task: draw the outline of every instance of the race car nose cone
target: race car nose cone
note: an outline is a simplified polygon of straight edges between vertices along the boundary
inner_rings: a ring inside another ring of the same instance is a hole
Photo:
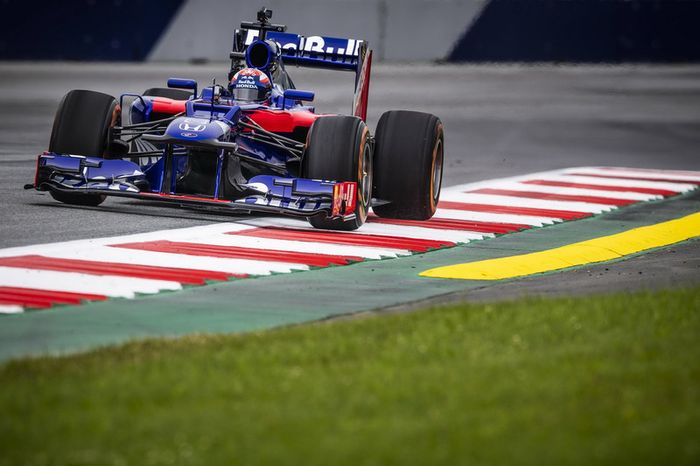
[[[216,140],[227,134],[230,130],[228,126],[216,120],[210,121],[206,119],[187,117],[182,117],[174,120],[170,123],[166,131],[168,136],[185,141],[193,141]]]

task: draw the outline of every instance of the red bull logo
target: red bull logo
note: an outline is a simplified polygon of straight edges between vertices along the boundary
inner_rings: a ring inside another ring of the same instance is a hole
[[[267,75],[263,72],[254,68],[245,68],[236,73],[231,80],[231,85],[238,87],[248,87],[260,85],[261,86],[266,87],[270,85],[270,81]]]

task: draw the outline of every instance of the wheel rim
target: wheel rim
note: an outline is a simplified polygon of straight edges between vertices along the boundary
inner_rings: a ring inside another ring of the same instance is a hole
[[[369,208],[369,203],[371,199],[372,177],[372,165],[371,148],[369,143],[365,143],[363,151],[358,183],[358,196],[360,201],[360,206],[362,209],[364,217],[366,216]]]
[[[432,199],[434,204],[437,204],[439,196],[441,185],[443,165],[443,153],[442,140],[438,139],[435,149],[435,153],[433,167],[433,171],[431,183],[432,191]]]

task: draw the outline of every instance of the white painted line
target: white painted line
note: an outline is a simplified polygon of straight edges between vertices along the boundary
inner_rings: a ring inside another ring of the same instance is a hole
[[[638,180],[628,180],[620,178],[615,179],[601,178],[597,178],[593,179],[589,177],[564,174],[552,174],[533,179],[541,179],[551,181],[558,181],[570,183],[576,183],[624,188],[643,188],[667,190],[677,192],[683,192],[694,189],[696,186],[692,184],[667,182],[646,181]]]
[[[492,234],[458,230],[444,230],[420,227],[407,226],[373,223],[370,221],[357,230],[343,233],[362,235],[377,235],[441,241],[448,241],[456,243],[465,243],[470,241],[495,236]],[[305,229],[319,232],[306,222],[293,219],[280,217],[280,218],[251,219],[245,223],[257,227],[264,227],[268,226],[277,227],[285,227],[299,229]]]
[[[696,183],[700,183],[700,171],[675,170],[657,169],[631,168],[617,167],[580,167],[579,169],[575,168],[566,169],[565,171],[576,171],[580,169],[585,170],[597,170],[601,173],[609,174],[624,173],[628,173],[635,176],[649,176],[661,178],[670,177],[680,179],[686,179],[690,182]]]
[[[542,226],[546,224],[552,224],[562,220],[557,218],[514,214],[504,214],[446,209],[438,208],[435,215],[436,218],[454,219],[459,220],[486,222],[503,223],[522,224],[534,226]]]
[[[525,207],[582,212],[599,213],[612,210],[617,206],[610,205],[568,201],[544,200],[517,196],[506,196],[474,193],[448,192],[440,199],[454,202],[488,204],[502,206]]]
[[[651,169],[634,169],[618,167],[574,167],[563,169],[531,173],[509,177],[492,179],[462,184],[443,188],[442,193],[458,192],[472,190],[482,188],[493,188],[502,183],[515,183],[529,180],[540,179],[545,176],[564,175],[567,173],[589,169],[603,170],[613,172],[616,170],[623,170],[631,172],[642,173],[645,175],[655,175],[663,173],[670,175],[682,175],[694,178],[700,177],[700,171],[659,170]]]
[[[184,238],[180,241],[221,246],[233,246],[254,249],[267,249],[279,251],[285,251],[343,256],[357,256],[369,259],[394,258],[400,256],[412,255],[410,251],[399,249],[381,248],[322,243],[315,243],[311,241],[282,240],[235,235],[218,234],[205,236],[198,238]]]
[[[443,198],[443,194],[456,192],[460,192],[482,188],[492,188],[497,187],[497,185],[501,183],[516,182],[527,180],[537,179],[543,176],[555,174],[560,174],[564,173],[564,170],[549,170],[551,171],[546,171],[521,175],[486,180],[445,187],[441,191],[441,199]]]
[[[623,192],[619,191],[595,190],[582,188],[562,187],[539,185],[526,184],[519,182],[506,182],[506,183],[495,185],[494,188],[528,192],[534,192],[550,194],[570,195],[577,196],[589,196],[625,200],[642,201],[646,201],[662,199],[664,196],[658,195],[641,193],[626,191]]]
[[[296,264],[279,262],[197,256],[149,251],[136,250],[123,248],[103,246],[98,246],[86,249],[54,249],[47,251],[39,251],[35,253],[51,257],[121,263],[128,264],[192,269],[235,274],[266,275],[273,273],[288,273],[294,270],[310,270],[306,264]]]
[[[167,240],[171,241],[257,249],[343,256],[356,256],[373,259],[411,255],[410,251],[398,248],[351,245],[292,240],[223,234],[261,227],[289,227],[304,231],[320,232],[303,220],[280,217],[244,217],[238,221],[121,236],[36,245],[0,250],[0,257],[36,254],[59,258],[190,269],[238,274],[265,275],[310,269],[307,265],[259,260],[211,257],[110,247],[117,244]],[[617,167],[575,167],[465,184],[443,188],[442,200],[465,203],[598,213],[616,209],[615,205],[596,203],[539,199],[522,196],[505,196],[463,192],[484,188],[506,189],[511,191],[607,198],[618,200],[645,201],[660,199],[664,196],[636,192],[526,184],[526,181],[539,179],[611,187],[660,189],[679,192],[695,189],[700,182],[700,172],[692,171],[633,169]],[[38,270],[0,266],[0,285],[58,291],[98,294],[115,297],[132,297],[137,293],[155,293],[159,291],[181,289],[181,284],[171,281]],[[376,223],[370,221],[358,230],[344,233],[366,236],[383,236],[462,243],[495,236],[489,233]],[[481,222],[522,224],[540,226],[561,221],[557,218],[532,215],[524,215],[440,208],[436,213],[436,218]],[[22,312],[22,306],[0,304],[0,313]],[[580,176],[571,173],[607,175],[615,178]],[[632,179],[641,176],[669,181],[649,181]],[[334,232],[328,232],[331,239]]]
[[[22,306],[16,305],[10,305],[0,304],[0,314],[15,314],[24,312],[24,310]]]
[[[112,276],[100,276],[69,272],[61,272],[8,267],[0,267],[0,286],[19,287],[46,290],[103,295],[113,297],[133,298],[136,293],[152,294],[165,290],[179,290],[183,288],[179,283],[171,281]]]
[[[55,249],[60,250],[65,248],[70,249],[81,249],[112,244],[153,241],[162,240],[179,241],[183,238],[190,237],[195,237],[203,235],[220,233],[228,231],[241,231],[252,227],[239,223],[219,223],[215,224],[169,230],[161,230],[145,233],[111,237],[75,240],[57,243],[52,243],[11,248],[0,250],[0,257],[15,256],[29,254],[35,254],[37,250],[47,251]]]

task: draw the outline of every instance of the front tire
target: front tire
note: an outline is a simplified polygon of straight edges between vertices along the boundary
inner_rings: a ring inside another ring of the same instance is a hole
[[[359,228],[366,220],[371,203],[373,166],[371,145],[369,131],[365,123],[357,117],[345,116],[328,116],[317,119],[310,128],[307,140],[307,146],[303,162],[303,174],[305,178],[339,181],[353,181],[357,183],[357,200],[354,220],[348,220],[313,217],[308,219],[312,226],[322,229],[351,231]]]
[[[61,191],[51,190],[50,195],[56,200],[65,204],[94,207],[100,205],[106,199],[106,195],[92,194],[70,193]]]
[[[96,157],[104,157],[107,150],[110,127],[115,124],[119,111],[116,99],[112,96],[98,92],[86,90],[72,90],[66,94],[60,103],[55,117],[49,145],[49,152]],[[57,191],[50,191],[53,198],[61,202],[69,204],[92,206],[98,205],[104,201],[105,195],[93,194],[69,193]]]
[[[443,126],[439,118],[431,114],[411,111],[389,111],[382,115],[377,126],[376,137],[375,174],[374,197],[389,202],[373,207],[373,211],[380,217],[417,220],[428,220],[435,214],[439,198],[442,180],[442,171],[444,159],[444,135]]]

